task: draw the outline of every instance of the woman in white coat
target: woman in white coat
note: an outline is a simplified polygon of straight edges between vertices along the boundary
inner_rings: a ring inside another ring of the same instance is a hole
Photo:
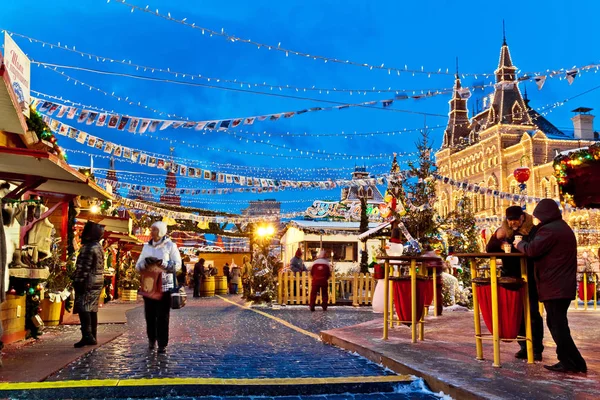
[[[182,260],[178,248],[167,236],[167,227],[165,223],[160,221],[154,223],[151,227],[151,240],[144,245],[141,253],[136,265],[136,269],[140,271],[153,264],[148,264],[153,260],[160,260],[163,269],[162,280],[162,287],[163,295],[161,299],[157,300],[144,297],[145,316],[149,343],[149,349],[153,351],[158,341],[158,353],[164,353],[168,344],[169,330],[169,320],[171,304],[171,292],[175,287],[174,275],[181,269]]]

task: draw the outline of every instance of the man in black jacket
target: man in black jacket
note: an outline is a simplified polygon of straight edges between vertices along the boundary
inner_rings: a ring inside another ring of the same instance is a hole
[[[554,365],[545,366],[546,369],[557,372],[587,372],[587,365],[576,346],[571,336],[567,316],[567,312],[571,302],[576,297],[577,245],[576,238],[571,228],[563,219],[560,211],[555,201],[551,199],[542,199],[535,209],[532,215],[540,221],[534,236],[529,242],[516,240],[514,243],[518,250],[534,259],[535,275],[540,300],[544,303],[547,314],[547,325],[557,346],[556,352],[559,362]]]
[[[506,209],[506,219],[501,226],[492,236],[485,250],[491,253],[504,252],[502,247],[504,243],[508,243],[512,245],[517,235],[521,236],[523,240],[527,241],[534,230],[533,217],[522,210],[521,206],[511,206]],[[539,299],[535,280],[533,260],[528,258],[527,263],[527,274],[532,332],[532,341],[535,361],[541,361],[544,348],[543,343],[543,319],[539,310]],[[521,277],[520,259],[511,257],[501,258],[503,267],[502,268],[503,275],[517,278]],[[519,359],[527,359],[526,341],[518,341],[521,349],[514,356]],[[523,317],[518,335],[524,337],[526,333],[525,318]],[[512,252],[516,252],[516,248],[512,247]]]

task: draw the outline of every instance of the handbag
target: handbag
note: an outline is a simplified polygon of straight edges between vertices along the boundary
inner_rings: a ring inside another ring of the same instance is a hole
[[[162,289],[162,269],[156,266],[152,266],[144,269],[140,272],[141,279],[140,280],[140,294],[144,297],[156,300],[160,300],[163,296]]]
[[[171,294],[171,309],[179,309],[183,308],[186,304],[187,298],[187,294],[184,288],[182,286],[181,288],[175,292]]]

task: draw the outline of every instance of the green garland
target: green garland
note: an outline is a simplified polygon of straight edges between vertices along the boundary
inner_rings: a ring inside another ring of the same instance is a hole
[[[600,143],[596,143],[585,149],[581,149],[565,155],[560,155],[556,157],[553,164],[555,177],[556,177],[560,192],[566,202],[572,206],[576,206],[573,197],[575,188],[571,181],[572,173],[583,164],[584,167],[588,166],[596,161],[600,160]]]

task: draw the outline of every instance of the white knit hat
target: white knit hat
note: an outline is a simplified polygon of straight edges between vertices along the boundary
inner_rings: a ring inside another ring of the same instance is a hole
[[[152,227],[156,227],[158,229],[159,235],[161,238],[165,236],[167,233],[167,224],[161,221],[158,221],[152,224]]]

